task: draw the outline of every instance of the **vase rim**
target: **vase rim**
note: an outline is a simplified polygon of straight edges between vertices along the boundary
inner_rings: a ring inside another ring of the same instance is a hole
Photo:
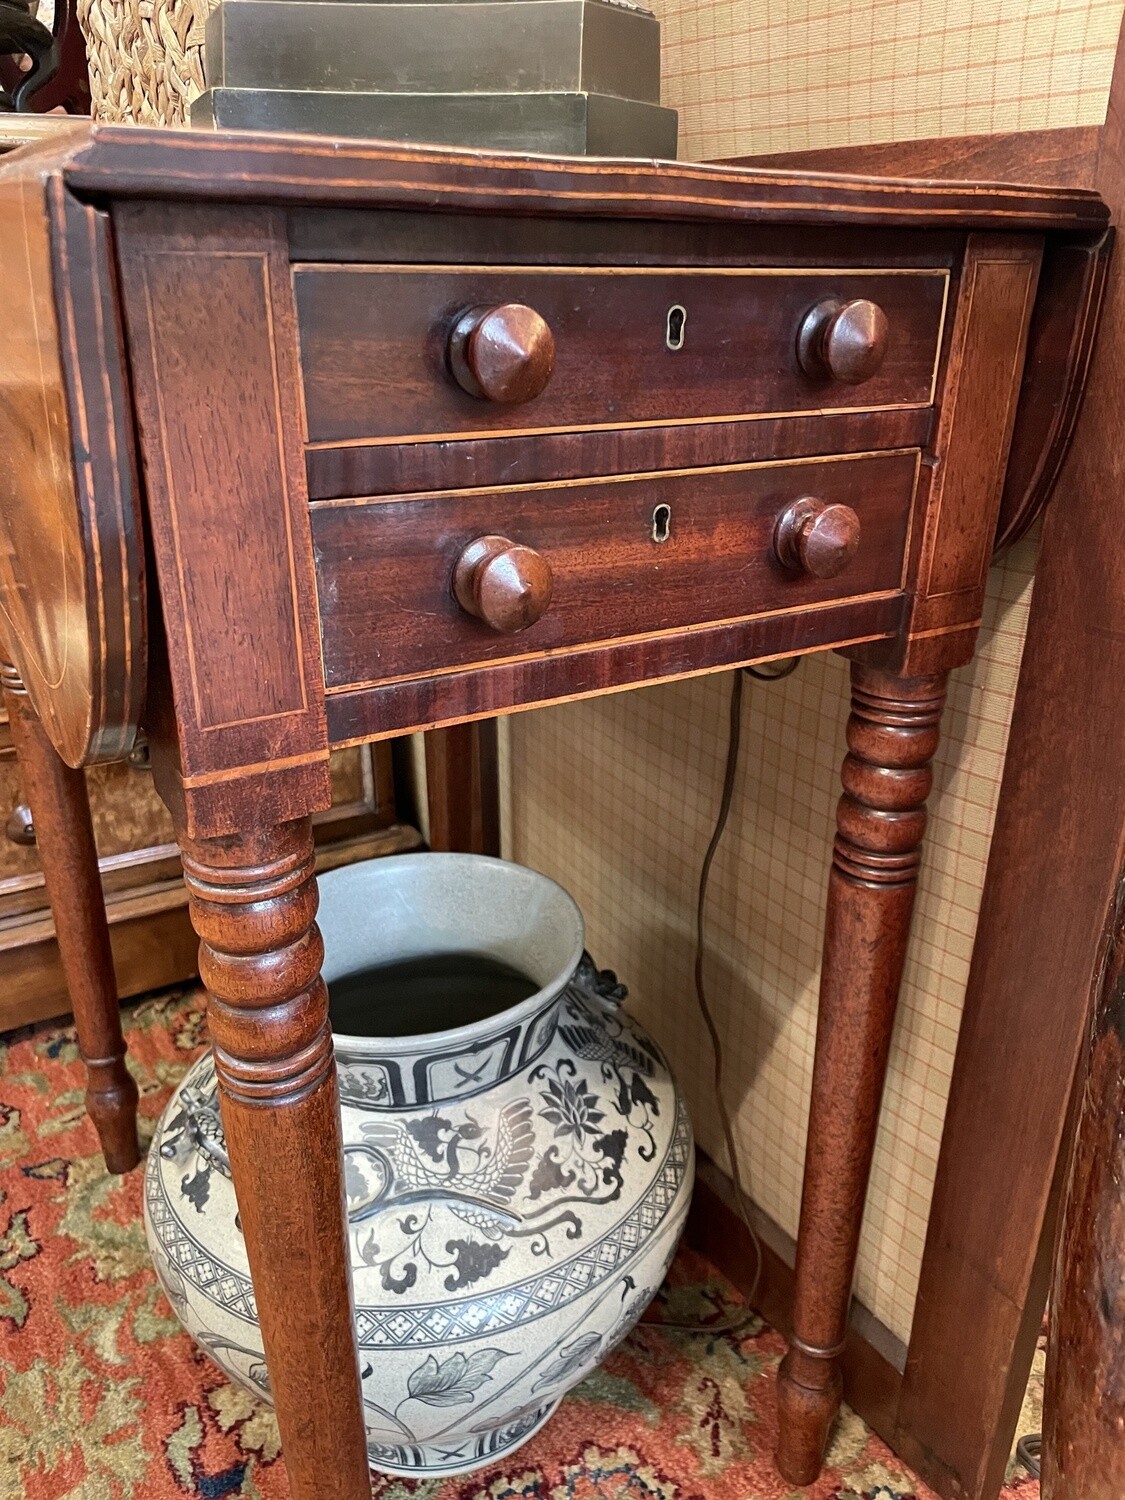
[[[475,853],[418,851],[331,870],[317,880],[322,889],[342,882],[350,873],[365,867],[381,879],[397,870],[409,873],[439,864],[447,868],[482,869],[512,871],[513,877],[536,885],[557,903],[557,910],[571,925],[570,939],[563,962],[557,965],[554,976],[521,1001],[481,1019],[439,1030],[387,1036],[332,1031],[334,1048],[357,1060],[372,1053],[384,1057],[419,1057],[430,1053],[457,1050],[476,1041],[483,1042],[495,1034],[517,1029],[558,1002],[578,968],[585,945],[584,919],[576,901],[560,883],[518,862]]]

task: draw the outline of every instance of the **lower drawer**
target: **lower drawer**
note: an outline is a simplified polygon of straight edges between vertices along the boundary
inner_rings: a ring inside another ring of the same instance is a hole
[[[916,449],[875,454],[379,499],[321,501],[312,505],[326,679],[330,691],[510,659],[562,652],[585,644],[681,632],[696,626],[894,592],[901,588],[918,463]],[[799,545],[791,531],[785,566],[777,556],[777,523],[796,501],[817,502],[797,513],[799,521],[823,507],[848,507],[859,527],[841,509],[831,513],[841,540],[852,550],[845,565],[831,577],[808,569],[830,567],[832,535]],[[542,611],[522,630],[497,629],[494,622],[515,625]],[[497,559],[483,583],[481,569],[489,557]],[[518,550],[503,555],[502,541]],[[491,552],[478,543],[492,537]]]

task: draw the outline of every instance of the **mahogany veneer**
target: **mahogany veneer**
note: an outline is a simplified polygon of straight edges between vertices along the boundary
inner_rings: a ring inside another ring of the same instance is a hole
[[[311,519],[320,595],[326,689],[333,695],[453,668],[463,669],[531,658],[522,679],[533,682],[541,654],[626,637],[655,636],[714,621],[733,621],[744,615],[861,601],[899,593],[919,460],[918,450],[777,465],[729,467],[478,491],[313,504]],[[515,634],[494,629],[463,607],[449,583],[467,545],[492,531],[516,538],[542,558],[553,580],[549,605]],[[858,517],[858,544],[850,566],[829,579],[781,562],[774,546],[774,530],[789,504],[808,493],[849,509]]]
[[[829,265],[805,271],[731,267],[719,273],[686,266],[679,270],[492,267],[296,266],[294,272],[309,441],[314,444],[521,431],[573,430],[842,408],[929,406],[950,276],[944,268],[873,272]],[[448,347],[457,317],[466,306],[503,300],[527,304],[544,320],[555,341],[553,369],[540,394],[518,402],[482,402],[448,378]],[[810,377],[794,357],[794,332],[826,286],[840,299],[874,299],[895,328],[884,358],[860,387],[818,370]]]
[[[369,1491],[343,1224],[338,1103],[320,958],[310,817],[328,805],[330,747],[633,684],[831,646],[853,657],[853,706],[833,862],[791,1349],[782,1371],[780,1465],[790,1483],[813,1480],[840,1397],[839,1360],[895,1004],[903,965],[947,671],[971,658],[1009,464],[1026,482],[1005,500],[1004,534],[1026,523],[1045,498],[1076,411],[1104,270],[1107,212],[1092,192],[501,156],[269,137],[93,129],[12,156],[0,170],[0,248],[16,311],[0,452],[21,454],[0,512],[0,629],[54,752],[73,765],[125,753],[143,722],[159,787],[176,821],[209,1002],[224,1119],[293,1495],[353,1500]],[[99,1127],[109,1152],[132,1126],[131,1100],[104,1086],[89,1052]],[[1031,337],[1031,420],[1018,410]]]

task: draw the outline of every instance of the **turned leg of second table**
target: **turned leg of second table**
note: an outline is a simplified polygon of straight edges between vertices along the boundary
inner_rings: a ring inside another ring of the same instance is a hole
[[[792,1339],[779,1374],[779,1470],[789,1482],[804,1486],[815,1481],[842,1395],[840,1368],[853,1277],[898,994],[904,966],[931,781],[945,691],[945,675],[907,679],[856,665],[852,669],[852,701],[829,889],[810,1120],[797,1251]]]
[[[80,1051],[87,1070],[86,1108],[96,1127],[108,1171],[127,1173],[139,1160],[137,1129],[138,1088],[125,1063],[126,1048],[121,1025],[117,988],[84,773],[65,765],[50,742],[13,667],[0,664],[0,682],[34,829],[38,854],[53,915],[60,956],[75,1019]]]
[[[208,1019],[224,1128],[284,1456],[294,1500],[369,1500],[370,1490],[346,1233],[340,1106],[325,985],[320,973],[324,948],[315,921],[317,895],[311,822],[308,818],[225,838],[180,841],[193,924],[200,937],[200,971],[208,992]]]

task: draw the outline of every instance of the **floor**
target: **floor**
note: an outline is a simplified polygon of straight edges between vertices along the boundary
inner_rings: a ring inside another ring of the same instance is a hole
[[[227,1500],[281,1500],[289,1494],[272,1413],[236,1387],[181,1333],[149,1267],[140,1219],[140,1174],[117,1180],[106,1175],[83,1106],[83,1076],[72,1029],[45,1026],[0,1040],[0,1500]],[[569,1398],[545,1430],[499,1467],[456,1481],[383,1481],[375,1486],[379,1500],[418,1495],[433,1500],[801,1500],[932,1500],[932,1495],[853,1414],[845,1410],[821,1481],[797,1493],[775,1476],[770,1460],[775,1422],[773,1374],[783,1345],[771,1328],[752,1324],[744,1337],[661,1331],[657,1319],[723,1322],[736,1299],[732,1289],[698,1256],[683,1250],[649,1319]],[[199,993],[183,992],[146,1000],[127,1013],[131,1063],[139,1079],[146,1140],[170,1090],[206,1041]],[[1006,1500],[1038,1500],[1038,1484],[1020,1471],[1004,1492]],[[1034,1382],[1028,1416],[1036,1418]]]

